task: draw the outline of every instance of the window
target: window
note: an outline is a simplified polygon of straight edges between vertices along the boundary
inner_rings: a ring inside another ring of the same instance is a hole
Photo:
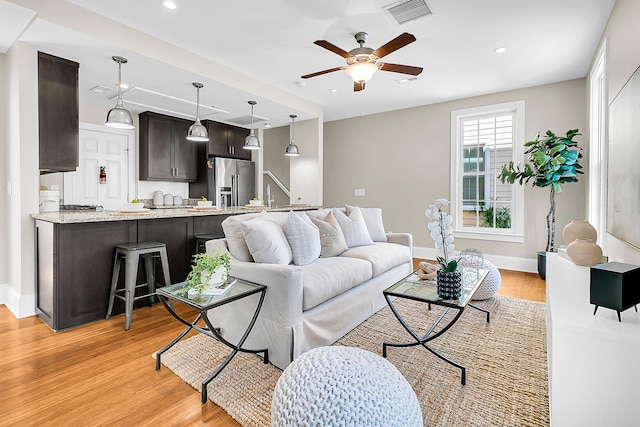
[[[589,77],[590,93],[590,135],[589,158],[589,171],[600,171],[600,173],[589,173],[588,204],[589,222],[595,227],[600,238],[598,243],[605,251],[607,241],[601,236],[606,236],[607,183],[606,177],[608,173],[607,164],[607,155],[608,149],[607,142],[608,130],[607,126],[608,120],[607,54],[608,44],[608,38],[606,38],[599,52]]]
[[[454,233],[456,237],[517,242],[523,242],[523,189],[521,185],[502,184],[497,178],[503,164],[522,161],[524,140],[524,101],[502,104],[456,111],[452,111],[451,200],[452,204],[451,209],[454,219]]]

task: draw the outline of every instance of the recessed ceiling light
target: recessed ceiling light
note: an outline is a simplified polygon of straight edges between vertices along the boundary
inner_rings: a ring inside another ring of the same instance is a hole
[[[175,10],[177,7],[176,3],[172,1],[166,0],[167,1],[163,1],[163,6],[168,9],[173,10]]]
[[[495,51],[497,53],[502,53],[506,52],[507,48],[505,47],[498,47],[500,48],[496,48]]]
[[[332,93],[337,93],[338,91],[338,89],[333,88],[329,90],[331,94]]]
[[[271,125],[269,123],[265,123],[264,126],[264,128],[271,128]]]
[[[410,77],[402,78],[395,81],[399,84],[404,84],[413,81],[418,80],[418,78],[414,76],[415,77]]]
[[[297,84],[297,85],[301,87],[306,87],[306,82],[302,81],[299,81],[295,83]]]
[[[88,90],[92,91],[90,92],[99,93],[104,93],[112,90],[111,88],[100,85],[97,85]]]

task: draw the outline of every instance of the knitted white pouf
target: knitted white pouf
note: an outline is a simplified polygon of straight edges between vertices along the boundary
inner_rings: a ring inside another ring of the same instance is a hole
[[[421,409],[414,391],[399,371],[388,360],[368,351],[351,347],[327,346],[310,350],[296,359],[286,368],[276,384],[271,406],[271,422],[273,427],[286,426],[423,426]]]
[[[501,285],[501,276],[499,271],[494,264],[489,261],[485,259],[482,268],[487,269],[488,273],[482,284],[478,287],[477,291],[473,294],[472,300],[484,300],[492,297],[496,294],[499,289]]]

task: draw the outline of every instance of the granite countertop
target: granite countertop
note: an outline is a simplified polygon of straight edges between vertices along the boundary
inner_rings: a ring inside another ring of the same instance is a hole
[[[271,212],[286,212],[290,210],[309,210],[322,208],[322,206],[301,205],[299,206],[293,206],[277,207],[269,209],[261,208],[251,208],[247,206],[239,207],[233,207],[222,209],[200,210],[194,207],[175,208],[165,209],[146,209],[140,212],[122,211],[67,211],[36,213],[31,215],[32,218],[53,223],[67,224],[76,223],[97,222],[118,221],[152,219],[220,215],[234,215],[246,213],[253,213],[265,210]]]

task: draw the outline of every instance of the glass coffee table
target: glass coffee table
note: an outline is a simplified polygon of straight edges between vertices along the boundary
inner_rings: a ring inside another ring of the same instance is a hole
[[[201,403],[207,403],[207,384],[221,372],[238,352],[255,353],[263,353],[263,363],[268,364],[268,349],[253,350],[241,348],[245,341],[254,326],[263,303],[267,287],[262,285],[235,278],[229,278],[236,281],[231,288],[221,295],[189,295],[185,292],[186,282],[176,284],[166,287],[158,288],[156,292],[160,300],[171,315],[186,326],[185,330],[170,343],[156,353],[156,370],[160,370],[161,355],[173,346],[191,330],[196,330],[230,347],[232,351],[213,373],[202,382],[201,397]],[[220,330],[213,325],[207,315],[208,311],[240,299],[248,297],[257,293],[261,294],[254,314],[239,342],[234,344],[224,339],[220,334]],[[177,314],[173,307],[173,302],[179,302],[188,305],[198,313],[191,323]],[[204,322],[204,327],[196,324],[201,318]]]
[[[455,324],[462,314],[467,305],[485,313],[488,324],[490,320],[490,313],[469,303],[473,295],[488,274],[488,270],[483,269],[458,267],[462,274],[462,288],[460,298],[453,300],[444,300],[438,296],[436,280],[428,281],[419,280],[414,272],[382,292],[390,308],[401,324],[414,339],[415,341],[407,343],[396,343],[384,342],[382,355],[386,358],[387,352],[387,347],[408,347],[420,345],[442,360],[462,370],[461,382],[464,386],[466,382],[466,371],[465,367],[445,357],[430,347],[427,343],[441,336]],[[426,303],[431,311],[431,304],[445,307],[443,312],[428,329],[424,336],[420,337],[408,326],[394,306],[392,300],[396,298],[403,298]],[[452,309],[457,311],[454,317],[445,325],[434,334],[435,329]]]

